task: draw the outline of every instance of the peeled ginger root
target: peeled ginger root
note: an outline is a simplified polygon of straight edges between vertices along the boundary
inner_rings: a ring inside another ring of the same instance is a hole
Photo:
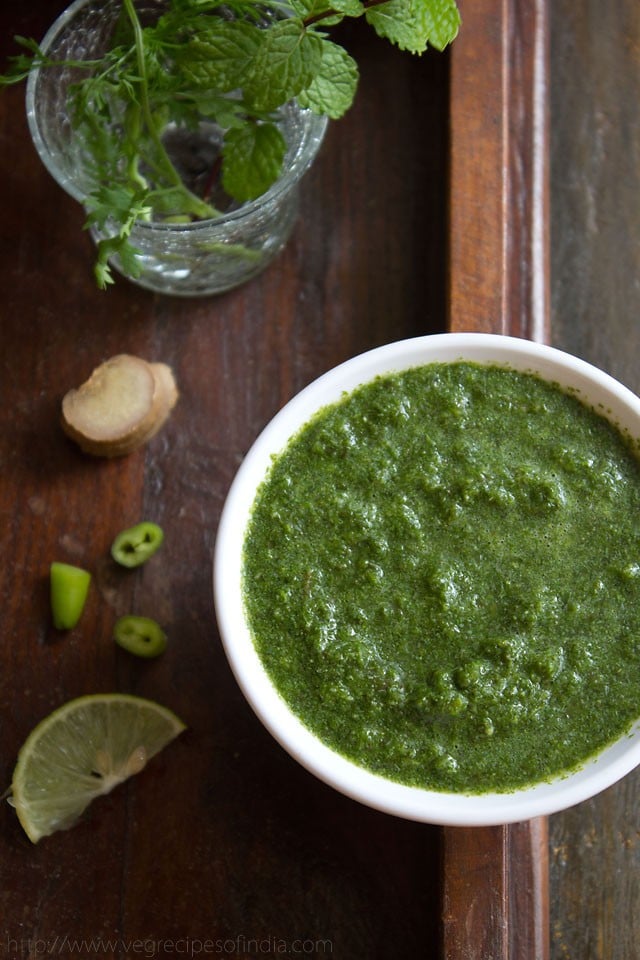
[[[163,363],[152,363],[128,354],[119,354],[109,359],[96,368],[86,382],[65,394],[62,403],[62,426],[66,434],[74,440],[83,451],[96,456],[113,457],[126,455],[141,446],[154,436],[166,421],[178,398],[178,392],[171,368]]]

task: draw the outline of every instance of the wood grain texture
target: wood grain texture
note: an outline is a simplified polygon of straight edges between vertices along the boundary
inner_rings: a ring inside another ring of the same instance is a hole
[[[356,106],[344,121],[332,125],[317,164],[304,182],[300,222],[286,251],[260,278],[227,296],[191,301],[157,297],[121,280],[105,294],[95,290],[90,271],[93,252],[80,208],[55,185],[33,151],[26,128],[23,90],[11,89],[0,95],[0,181],[3,215],[0,227],[0,534],[2,625],[0,780],[8,785],[18,749],[35,722],[70,696],[117,689],[151,697],[177,711],[190,729],[135,779],[94,804],[75,828],[31,846],[7,803],[0,807],[0,956],[15,960],[45,953],[129,957],[136,951],[163,958],[193,950],[237,958],[280,953],[304,941],[306,955],[354,960],[434,955],[438,941],[440,831],[386,816],[340,796],[304,771],[266,733],[244,700],[228,668],[217,634],[212,601],[211,557],[218,516],[230,482],[244,454],[266,422],[302,386],[341,360],[389,340],[445,329],[447,61],[444,57],[411,58],[358,28],[345,37],[363,70]],[[172,364],[182,395],[167,427],[143,450],[112,463],[84,457],[58,428],[60,398],[103,359],[122,350]],[[47,572],[51,559],[72,560],[92,569],[95,585],[77,630],[57,636],[48,625]],[[114,619],[123,612],[149,613],[164,623],[171,644],[161,659],[146,664],[129,657],[110,641]],[[107,555],[114,534],[142,518],[157,520],[166,531],[164,549],[138,573],[114,569]],[[0,5],[0,45],[6,54],[13,33],[41,36],[64,2],[7,0]]]
[[[462,5],[463,27],[452,52],[450,116],[451,132],[449,330],[507,334],[547,342],[550,334],[548,77],[549,73],[549,43],[546,5],[538,0],[484,0]],[[548,821],[541,818],[525,823],[489,828],[443,829],[443,856],[442,955],[449,960],[545,960],[549,955]]]
[[[635,391],[640,391],[640,245],[640,127],[637,116],[640,99],[640,5],[634,0],[622,0],[606,5],[559,0],[550,7],[552,47],[551,225],[553,274],[552,291],[553,343],[605,369]],[[553,960],[636,960],[640,953],[640,851],[638,825],[640,777],[637,771],[592,800],[550,818],[551,935]]]
[[[91,245],[82,230],[82,213],[55,185],[34,155],[26,130],[22,90],[0,94],[0,185],[3,215],[0,227],[0,532],[2,627],[0,769],[6,785],[21,741],[36,720],[65,698],[94,690],[122,689],[153,696],[182,712],[191,730],[137,780],[99,802],[76,829],[31,847],[6,804],[0,811],[0,954],[12,960],[44,953],[65,957],[72,938],[93,937],[105,956],[125,957],[124,939],[145,938],[158,955],[173,955],[165,938],[237,938],[229,957],[251,956],[238,937],[324,938],[340,958],[436,957],[441,940],[439,866],[444,851],[440,831],[384,817],[331,793],[280,752],[253,717],[229,675],[213,622],[209,566],[216,520],[234,471],[261,426],[301,385],[351,354],[391,339],[444,329],[451,319],[461,325],[474,302],[502,330],[515,289],[519,331],[532,336],[525,307],[533,299],[526,271],[515,288],[504,280],[515,246],[501,245],[498,264],[481,263],[481,243],[520,181],[512,162],[499,202],[477,190],[488,167],[472,141],[463,170],[470,192],[468,209],[451,207],[461,247],[447,256],[448,57],[414,61],[354,31],[348,40],[364,69],[355,111],[332,129],[303,193],[302,221],[282,259],[249,287],[219,298],[187,303],[154,297],[123,282],[103,296],[91,285]],[[554,342],[599,363],[637,390],[639,177],[638,100],[639,9],[636,0],[581,4],[561,0],[552,6],[552,334]],[[638,953],[638,776],[632,775],[602,796],[550,820],[552,960],[636,960]],[[122,348],[174,364],[183,393],[171,424],[146,451],[113,465],[84,459],[57,431],[58,399],[99,361]],[[532,38],[539,62],[541,32],[517,28],[539,6],[520,4],[509,34],[490,32],[487,2],[464,1],[464,20],[484,20],[476,51],[464,50],[465,72],[453,70],[453,104],[496,75],[494,60],[481,54],[484,41],[499,44],[501,69],[530,71]],[[92,564],[97,583],[80,630],[67,637],[52,636],[47,619],[46,572],[53,556]],[[104,557],[113,532],[144,514],[161,519],[169,537],[168,560],[132,578],[113,570]],[[166,661],[143,666],[114,651],[109,634],[116,613],[155,610],[171,628],[172,646]],[[41,36],[65,0],[4,0],[0,7],[0,49],[7,54],[13,33]],[[531,126],[516,124],[516,134],[502,126],[500,158],[525,156]],[[472,266],[462,305],[443,278],[464,256]],[[522,250],[533,238],[529,193],[516,190]],[[465,131],[461,114],[448,131],[451,141]],[[466,113],[470,129],[482,133],[485,121]]]
[[[451,91],[450,266],[450,328],[469,330],[489,330],[544,341],[549,337],[549,122],[548,105],[549,45],[547,8],[544,0],[483,0],[461,4],[463,23],[460,35],[452,49]]]
[[[549,956],[548,849],[548,822],[545,817],[521,823],[483,828],[453,828],[444,830],[443,849],[444,870],[443,905],[443,956],[450,960],[473,960],[490,957],[494,960],[507,960],[511,958],[541,960]]]

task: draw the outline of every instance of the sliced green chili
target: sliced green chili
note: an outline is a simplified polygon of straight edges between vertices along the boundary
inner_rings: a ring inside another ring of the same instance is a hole
[[[79,620],[84,608],[91,579],[90,573],[83,569],[66,563],[54,561],[50,567],[50,599],[53,622],[56,629],[67,630],[74,628]]]
[[[114,625],[113,635],[116,643],[124,649],[133,654],[139,656],[149,658],[158,656],[165,650],[167,643],[166,635],[160,626],[155,620],[143,616],[127,615],[119,618]]]
[[[147,561],[159,548],[163,542],[164,536],[162,529],[156,524],[148,521],[144,521],[131,528],[125,530],[118,534],[111,547],[111,555],[116,562],[126,567],[131,568],[139,566]]]

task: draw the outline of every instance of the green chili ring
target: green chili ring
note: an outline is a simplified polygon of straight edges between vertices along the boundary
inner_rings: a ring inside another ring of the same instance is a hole
[[[160,526],[150,521],[143,521],[135,526],[127,529],[117,535],[111,546],[111,555],[117,563],[128,568],[132,568],[142,565],[160,548],[164,539],[164,534]]]
[[[55,561],[50,564],[50,600],[53,623],[55,628],[61,630],[73,629],[77,624],[84,609],[91,580],[91,574],[82,568],[62,562]]]
[[[167,645],[167,636],[158,623],[153,619],[141,616],[131,615],[126,615],[119,618],[114,625],[113,636],[116,643],[131,654],[141,657],[148,658],[156,657],[163,653]]]

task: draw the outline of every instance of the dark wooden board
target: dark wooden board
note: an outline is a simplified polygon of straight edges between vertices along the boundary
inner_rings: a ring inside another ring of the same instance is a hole
[[[448,58],[435,54],[421,61],[402,54],[358,28],[346,38],[363,69],[357,105],[344,121],[332,125],[320,158],[304,185],[300,223],[287,250],[268,272],[246,287],[218,298],[190,301],[156,297],[122,281],[105,294],[96,291],[90,273],[92,250],[80,210],[54,183],[35,155],[26,132],[22,89],[0,94],[2,222],[0,229],[0,391],[0,526],[2,622],[0,780],[8,785],[18,748],[36,721],[71,696],[114,689],[148,696],[176,710],[190,729],[139,777],[100,800],[74,829],[31,845],[8,805],[0,807],[0,903],[5,953],[12,959],[47,952],[64,956],[85,939],[99,956],[132,956],[126,942],[144,941],[157,956],[178,954],[188,940],[194,950],[238,958],[263,953],[305,941],[307,955],[352,959],[434,955],[439,938],[439,830],[385,816],[338,795],[301,769],[265,732],[237,689],[220,646],[212,608],[211,559],[217,521],[227,488],[246,450],[277,409],[306,383],[343,359],[386,341],[445,328]],[[169,426],[144,450],[120,461],[97,462],[81,455],[57,426],[60,398],[103,359],[122,350],[173,365],[182,392]],[[79,628],[58,637],[49,628],[46,576],[53,558],[85,564],[94,571],[94,589]],[[157,663],[136,662],[114,647],[109,635],[117,613],[153,612],[170,633],[170,648]],[[113,534],[143,517],[158,520],[167,533],[164,550],[138,575],[115,571],[106,556]],[[12,33],[42,35],[62,2],[7,0],[0,6],[0,40],[6,53]]]
[[[95,804],[81,825],[32,847],[6,804],[0,812],[0,950],[9,958],[41,955],[174,955],[187,949],[242,958],[305,940],[320,957],[369,958],[545,956],[546,821],[478,831],[450,831],[388,818],[337,795],[298,767],[265,733],[239,693],[222,654],[213,617],[210,563],[217,519],[234,470],[262,426],[302,385],[349,356],[392,339],[448,329],[489,329],[556,342],[606,367],[636,388],[638,186],[637,97],[638,3],[623,0],[604,10],[562,1],[548,13],[542,0],[464,1],[464,31],[452,54],[414,60],[355,29],[347,37],[364,75],[355,108],[343,122],[332,125],[319,160],[304,185],[301,220],[288,249],[267,273],[242,290],[198,302],[158,298],[122,281],[103,295],[90,278],[91,251],[79,208],[55,185],[33,152],[26,127],[22,89],[0,93],[0,280],[4,297],[0,309],[0,595],[2,602],[0,770],[7,785],[19,745],[36,721],[59,703],[81,693],[117,689],[154,697],[180,712],[191,729],[137,779]],[[551,958],[633,960],[637,957],[638,781],[633,775],[603,796],[550,819]],[[145,451],[113,464],[88,460],[61,436],[57,421],[60,397],[102,359],[123,349],[174,365],[183,396],[167,429]],[[56,637],[48,625],[46,573],[53,557],[85,563],[95,571],[95,588],[80,629]],[[105,557],[113,533],[144,515],[158,519],[167,531],[168,550],[139,577],[116,572]],[[115,615],[133,608],[158,614],[171,630],[171,648],[161,662],[140,665],[114,649],[109,636]],[[0,51],[8,54],[13,33],[41,36],[65,0],[5,0],[0,7]],[[546,147],[548,102],[552,104],[552,266],[549,272]],[[548,43],[551,47],[551,89],[544,86]]]
[[[549,8],[551,44],[551,185],[552,321],[554,343],[598,365],[638,393],[640,389],[640,245],[640,126],[637,119],[640,96],[640,5],[634,0],[622,0],[613,4],[576,4],[570,0],[559,0]],[[586,960],[636,960],[640,951],[640,914],[638,910],[640,859],[638,812],[640,805],[640,777],[637,770],[596,798],[549,819],[552,957]]]

